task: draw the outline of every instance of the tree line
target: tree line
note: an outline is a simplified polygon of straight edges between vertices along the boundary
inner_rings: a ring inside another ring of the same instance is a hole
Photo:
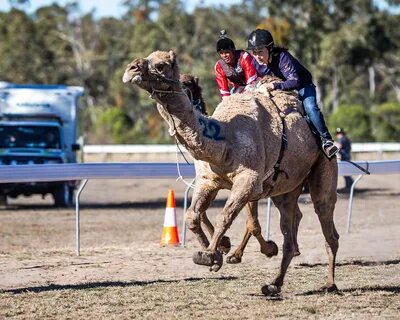
[[[331,132],[336,126],[344,127],[354,141],[400,141],[400,27],[399,10],[384,10],[377,7],[373,0],[268,0],[243,0],[237,5],[210,7],[200,5],[188,13],[182,0],[122,0],[126,12],[119,18],[95,18],[94,13],[82,14],[78,4],[73,3],[63,6],[55,4],[39,8],[32,14],[27,14],[24,9],[27,0],[12,0],[12,10],[0,13],[0,81],[22,83],[83,85],[86,91],[81,108],[80,127],[88,143],[168,143],[172,142],[152,100],[141,91],[132,86],[122,85],[121,78],[125,67],[133,58],[146,56],[152,51],[173,49],[178,55],[181,71],[199,76],[209,114],[220,101],[214,78],[213,68],[218,57],[215,46],[220,29],[226,29],[238,48],[246,48],[248,34],[257,27],[269,29],[273,33],[276,43],[287,48],[306,65],[313,74],[320,98],[320,105],[327,119]],[[399,9],[400,0],[385,1],[395,9]]]

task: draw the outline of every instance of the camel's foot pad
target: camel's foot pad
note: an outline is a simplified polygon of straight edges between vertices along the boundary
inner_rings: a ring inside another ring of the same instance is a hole
[[[230,255],[232,256],[228,256],[226,259],[226,262],[230,264],[236,264],[241,263],[242,260],[241,257],[236,256],[234,255]]]
[[[264,244],[261,248],[261,253],[265,254],[266,256],[270,258],[277,255],[279,250],[278,251],[278,247],[274,241],[266,241],[265,246]]]
[[[220,241],[218,248],[218,252],[219,251],[225,254],[229,253],[229,252],[231,249],[231,242],[229,237],[225,236],[223,236]]]
[[[335,284],[331,284],[333,285],[325,285],[320,288],[320,291],[326,293],[340,294],[340,291]]]
[[[195,264],[208,266],[210,267],[210,271],[218,271],[221,267],[223,263],[223,257],[220,251],[213,252],[205,251],[198,251],[200,252],[195,252],[192,257]]]
[[[269,297],[278,298],[280,297],[281,289],[281,288],[275,285],[271,284],[269,285],[264,285],[261,289],[262,293],[266,296]]]

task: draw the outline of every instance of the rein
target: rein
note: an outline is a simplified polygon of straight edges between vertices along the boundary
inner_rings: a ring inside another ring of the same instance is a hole
[[[155,68],[151,60],[149,59],[144,59],[147,61],[149,69],[149,72],[155,76],[158,81],[162,80],[173,83],[175,84],[180,83],[179,81],[171,78],[166,77],[163,73]],[[173,65],[172,66],[173,68]]]
[[[171,135],[174,136],[176,145],[177,147],[177,158],[176,160],[178,175],[177,181],[181,180],[188,186],[192,187],[194,183],[189,183],[185,181],[180,171],[179,163],[178,158],[178,150],[181,155],[184,159],[187,164],[192,165],[187,159],[181,149],[177,138],[176,135],[177,130],[176,129],[176,125],[174,120],[169,111],[165,108],[165,110],[169,117],[173,126],[173,132],[170,132]],[[175,90],[169,91],[156,89],[152,87],[152,91],[150,97],[154,99],[154,94],[156,93],[169,94],[173,94],[189,96],[184,92],[180,91],[173,91]],[[180,82],[178,81],[173,81],[178,83]]]
[[[284,151],[287,147],[287,139],[286,132],[285,128],[286,128],[284,119],[286,116],[286,114],[280,110],[280,109],[272,98],[272,94],[268,91],[270,100],[271,100],[275,107],[280,119],[281,119],[282,129],[281,144],[278,158],[276,163],[273,168],[274,170],[273,178],[272,178],[275,183],[280,173],[284,173],[286,177],[287,178],[288,178],[288,174],[283,170],[280,169],[280,165],[283,158],[284,152]]]

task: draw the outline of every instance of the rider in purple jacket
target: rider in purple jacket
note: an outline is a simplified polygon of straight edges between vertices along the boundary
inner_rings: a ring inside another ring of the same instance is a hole
[[[262,77],[268,74],[279,77],[283,81],[267,85],[268,90],[297,90],[312,128],[317,132],[321,142],[324,153],[330,158],[334,156],[339,150],[334,144],[332,137],[328,130],[323,116],[318,106],[316,96],[316,92],[311,73],[295,58],[289,53],[287,49],[274,46],[274,41],[270,32],[263,29],[256,29],[248,36],[248,47],[255,59],[255,65],[259,76]]]

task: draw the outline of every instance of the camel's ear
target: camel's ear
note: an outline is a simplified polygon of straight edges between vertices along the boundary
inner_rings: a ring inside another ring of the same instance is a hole
[[[195,83],[198,85],[199,83],[199,79],[196,75],[194,78]]]
[[[171,64],[175,64],[176,60],[176,55],[174,51],[172,50],[169,51],[169,52],[171,63]]]

